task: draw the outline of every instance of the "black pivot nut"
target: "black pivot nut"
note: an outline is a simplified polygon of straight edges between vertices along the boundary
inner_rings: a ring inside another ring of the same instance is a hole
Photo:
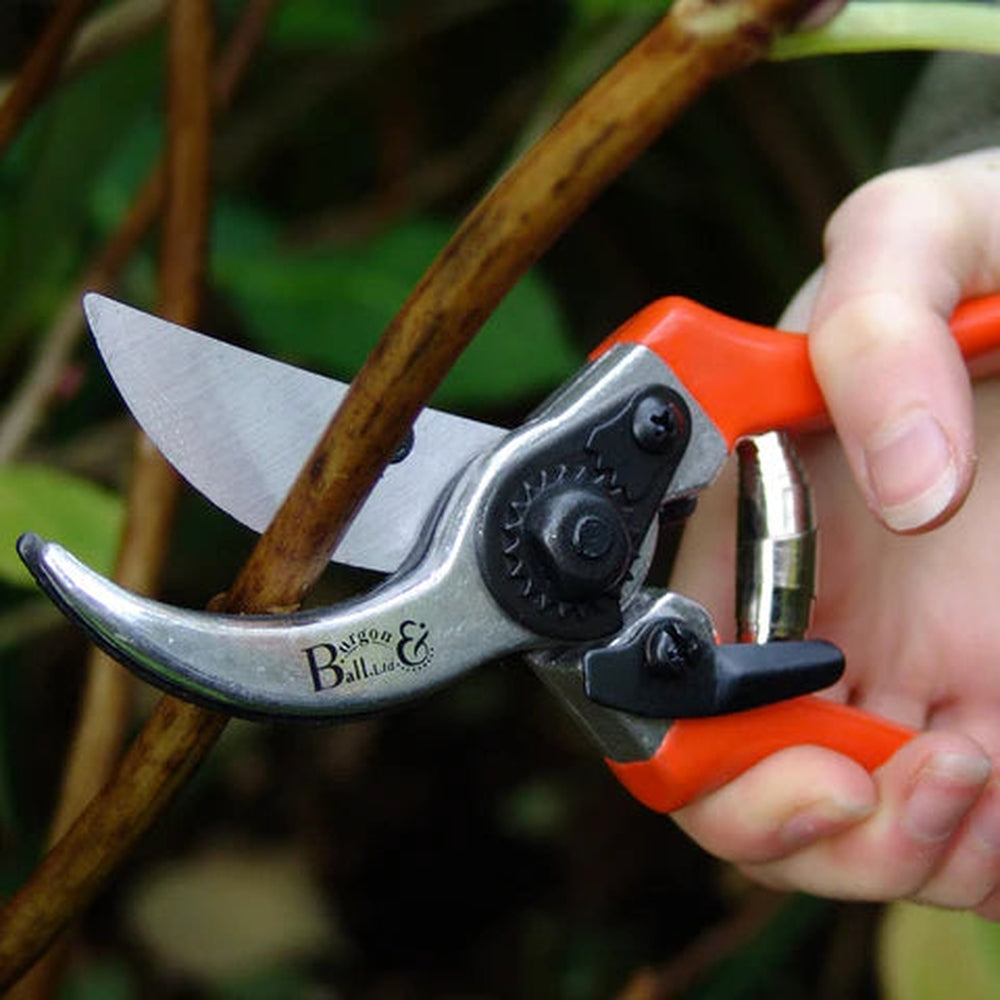
[[[526,517],[526,533],[534,552],[551,582],[554,594],[561,600],[575,602],[591,599],[614,590],[624,580],[633,557],[633,549],[627,528],[614,504],[600,493],[582,486],[573,486],[555,490],[538,498],[531,506]]]

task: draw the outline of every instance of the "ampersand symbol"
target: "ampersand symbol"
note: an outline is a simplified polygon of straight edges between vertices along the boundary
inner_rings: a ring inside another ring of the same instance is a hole
[[[408,620],[399,625],[400,640],[397,645],[397,656],[402,665],[413,667],[420,667],[427,663],[432,654],[433,650],[428,641],[429,632],[425,623]]]

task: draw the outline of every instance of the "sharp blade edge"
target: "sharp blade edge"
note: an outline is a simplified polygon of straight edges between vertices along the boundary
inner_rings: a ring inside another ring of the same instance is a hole
[[[343,383],[210,338],[96,293],[84,297],[85,313],[108,371],[136,421],[176,470],[208,499],[242,523],[259,532],[266,528],[348,388]],[[395,570],[418,541],[424,523],[450,480],[477,454],[494,444],[506,433],[502,428],[427,408],[414,424],[414,446],[405,459],[385,470],[333,555],[333,561],[387,573]]]

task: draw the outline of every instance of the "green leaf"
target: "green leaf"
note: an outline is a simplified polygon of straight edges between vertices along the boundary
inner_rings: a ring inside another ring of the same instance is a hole
[[[300,1000],[311,995],[323,996],[325,992],[324,988],[315,982],[306,970],[284,962],[279,967],[236,979],[221,986],[214,995],[214,1000]]]
[[[833,19],[819,28],[791,33],[777,38],[769,56],[778,60],[834,54],[902,50],[947,50],[1000,55],[1000,10],[995,3],[915,0],[864,2],[854,1]]]
[[[585,20],[595,20],[612,16],[617,16],[647,13],[658,14],[665,14],[671,5],[670,0],[574,0],[573,7],[578,16]]]
[[[941,997],[960,997],[964,1000],[991,1000],[1000,995],[1000,925],[988,922],[968,912],[954,912],[900,903],[889,908],[882,927],[879,955],[882,986],[886,1000],[937,1000]]]
[[[65,283],[79,268],[79,253],[88,234],[91,187],[145,103],[156,99],[152,89],[160,69],[156,41],[152,40],[117,55],[61,89],[45,104],[11,151],[18,164],[16,182],[0,187],[0,214],[6,216],[0,247],[0,284],[6,292],[0,303],[0,326],[20,333],[51,311],[52,306],[65,295]]]
[[[112,567],[123,520],[123,504],[118,497],[86,480],[42,466],[10,465],[0,467],[0,581],[18,587],[35,587],[33,582],[16,554],[15,541],[23,532],[30,531],[63,544],[98,572],[107,574]]]
[[[126,963],[119,959],[106,959],[70,969],[65,983],[59,993],[60,1000],[129,1000],[137,995],[137,986],[134,976]]]
[[[154,165],[163,148],[162,126],[150,109],[138,117],[131,127],[115,140],[110,149],[108,159],[90,187],[88,194],[91,217],[102,233],[109,234],[118,226],[133,200],[135,193]]]
[[[425,269],[449,237],[450,227],[428,220],[410,221],[351,251],[290,252],[268,239],[266,223],[254,224],[249,210],[222,205],[216,227],[214,273],[217,284],[228,292],[256,341],[269,352],[322,368],[345,380],[354,374]],[[583,357],[568,339],[559,308],[542,278],[534,273],[523,278],[491,318],[434,398],[442,406],[474,406],[532,396],[558,383],[579,365]],[[252,234],[250,239],[240,239],[241,231]]]
[[[786,967],[807,938],[831,918],[836,904],[803,894],[795,894],[788,897],[769,921],[744,945],[724,957],[704,980],[685,995],[694,1000],[747,1000],[774,995],[770,991],[782,969]]]
[[[275,42],[289,46],[317,48],[332,45],[370,43],[378,36],[377,23],[373,18],[365,0],[295,0],[295,2],[279,5],[274,15],[270,35]]]

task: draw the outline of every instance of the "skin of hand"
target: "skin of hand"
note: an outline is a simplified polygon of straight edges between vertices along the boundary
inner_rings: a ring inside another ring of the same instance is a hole
[[[874,900],[908,898],[1000,918],[1000,520],[1000,379],[981,378],[972,392],[968,372],[948,331],[947,319],[962,299],[1000,291],[1000,150],[990,150],[937,164],[887,173],[859,189],[833,214],[826,231],[825,264],[790,305],[783,325],[809,331],[813,362],[837,432],[803,437],[797,444],[813,488],[821,542],[820,573],[812,633],[837,643],[847,655],[846,676],[828,695],[923,731],[872,775],[845,756],[818,747],[798,746],[773,755],[727,785],[674,814],[677,821],[700,844],[767,885],[839,898]],[[732,469],[703,497],[685,535],[671,586],[707,604],[720,627],[733,619],[735,476]],[[999,353],[978,363],[979,374],[1000,370]]]

